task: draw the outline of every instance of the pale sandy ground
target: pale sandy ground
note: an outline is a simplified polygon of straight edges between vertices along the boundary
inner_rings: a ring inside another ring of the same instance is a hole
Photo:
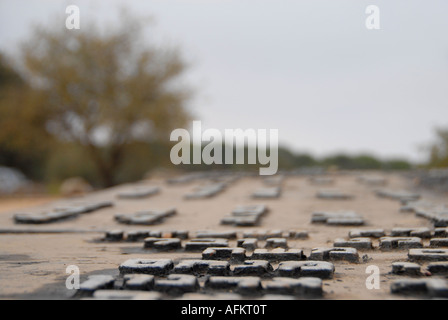
[[[0,234],[0,298],[6,299],[23,298],[35,298],[58,299],[71,297],[74,293],[65,288],[66,270],[67,265],[78,265],[84,280],[88,274],[117,274],[117,266],[129,258],[168,257],[174,259],[195,257],[200,258],[200,254],[184,253],[150,253],[143,251],[141,243],[108,243],[91,241],[102,236],[102,231],[117,229],[129,230],[143,228],[120,225],[112,217],[117,213],[132,213],[139,210],[177,208],[178,214],[159,225],[148,228],[154,230],[189,230],[193,235],[196,230],[236,230],[240,232],[253,228],[238,228],[219,225],[220,219],[231,212],[236,205],[264,203],[270,208],[270,212],[256,229],[306,230],[311,234],[308,240],[287,241],[291,248],[303,248],[307,256],[313,247],[330,246],[336,238],[346,238],[351,227],[332,227],[310,223],[311,213],[317,210],[355,210],[368,221],[364,229],[381,228],[389,230],[395,227],[432,227],[429,222],[412,214],[399,212],[400,204],[396,201],[377,198],[373,192],[374,188],[358,183],[355,175],[335,175],[336,184],[329,188],[335,188],[354,194],[355,200],[318,200],[315,196],[317,190],[324,188],[310,184],[307,177],[289,177],[285,180],[281,198],[274,200],[254,201],[250,197],[253,191],[264,186],[261,178],[244,178],[231,185],[222,193],[213,198],[205,200],[184,200],[183,196],[201,182],[195,182],[184,185],[169,185],[160,180],[140,182],[136,185],[157,185],[162,187],[161,193],[150,198],[139,200],[117,200],[115,196],[119,190],[126,190],[131,184],[91,194],[84,199],[91,200],[114,200],[115,207],[80,216],[76,219],[47,225],[14,225],[12,218],[14,212],[37,212],[52,208],[57,204],[73,202],[77,199],[57,200],[49,203],[47,199],[16,201],[0,200],[0,229],[8,228],[41,230],[74,229],[81,231],[93,231],[88,233],[38,234]],[[366,263],[355,264],[335,262],[336,272],[333,280],[324,280],[325,299],[397,299],[402,297],[390,295],[390,282],[401,277],[389,274],[392,262],[407,260],[407,251],[398,251],[386,253],[377,250],[365,252],[372,260]],[[377,265],[381,271],[381,290],[367,290],[365,284],[367,276],[365,272],[367,265]],[[388,188],[412,189],[412,182],[397,175],[390,175]],[[447,195],[425,193],[425,197],[443,203]],[[236,246],[236,242],[231,241],[231,246]]]

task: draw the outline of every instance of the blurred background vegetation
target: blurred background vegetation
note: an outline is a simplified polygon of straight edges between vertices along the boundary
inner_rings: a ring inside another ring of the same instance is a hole
[[[173,144],[169,140],[169,134],[174,128],[187,127],[192,118],[187,106],[193,93],[181,79],[188,67],[178,48],[150,45],[142,39],[143,21],[137,18],[124,15],[120,25],[105,32],[93,25],[73,33],[65,29],[38,27],[21,49],[21,55],[13,60],[0,53],[0,166],[15,168],[23,172],[28,179],[48,185],[57,185],[71,177],[82,177],[95,187],[108,187],[121,183],[140,179],[156,168],[174,168],[169,159],[170,150]],[[279,170],[287,170],[308,167],[373,170],[409,170],[414,166],[405,159],[382,160],[367,154],[355,155],[338,154],[318,159],[308,154],[297,154],[283,147],[279,151]],[[448,167],[448,130],[438,129],[426,167]],[[224,166],[186,165],[183,170],[203,170],[222,169]],[[258,166],[224,165],[229,169],[258,169]]]
[[[16,69],[4,55],[0,56],[0,165],[17,168],[31,179],[48,183],[58,181],[75,176],[83,177],[96,187],[108,187],[116,184],[141,178],[143,173],[150,169],[161,165],[163,155],[170,153],[165,139],[174,128],[185,126],[191,117],[186,107],[192,91],[179,80],[187,67],[177,48],[147,44],[142,38],[142,31],[146,21],[124,14],[120,25],[105,32],[93,24],[74,33],[60,27],[52,28],[37,27],[31,37],[24,43]]]

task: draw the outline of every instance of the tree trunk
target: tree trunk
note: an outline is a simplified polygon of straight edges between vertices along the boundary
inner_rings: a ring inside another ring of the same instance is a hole
[[[115,177],[115,173],[118,167],[119,161],[118,161],[121,157],[119,152],[114,152],[114,156],[110,158],[106,156],[106,161],[101,153],[100,149],[93,145],[89,144],[89,154],[95,165],[97,169],[99,175],[102,182],[102,188],[108,188],[113,186],[116,184]]]

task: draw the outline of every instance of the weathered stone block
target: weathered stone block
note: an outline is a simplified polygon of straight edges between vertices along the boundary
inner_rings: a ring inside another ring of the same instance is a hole
[[[309,235],[307,231],[300,231],[290,230],[292,231],[288,231],[286,237],[292,239],[308,239],[309,237]]]
[[[411,237],[426,238],[430,238],[431,236],[431,230],[428,228],[393,228],[391,232],[391,236],[394,237]]]
[[[296,261],[305,260],[306,256],[304,255],[302,250],[296,249],[291,249],[287,250],[283,248],[277,248],[270,251],[266,249],[256,249],[250,258],[252,260],[264,260],[273,262],[274,261]]]
[[[312,214],[311,223],[325,223],[329,225],[352,226],[356,226],[365,224],[363,218],[354,212],[349,211],[347,212],[316,212]]]
[[[255,215],[262,216],[268,212],[268,208],[264,205],[249,205],[247,206],[239,206],[235,208],[232,212],[233,217],[234,216],[238,216]]]
[[[408,255],[409,259],[412,261],[448,261],[448,249],[410,249]]]
[[[448,247],[448,238],[434,238],[430,240],[430,247],[436,247],[434,248],[443,247]]]
[[[126,240],[130,242],[137,242],[142,241],[147,238],[150,237],[150,231],[146,231],[134,230],[135,231],[131,231],[127,232],[126,236]]]
[[[393,274],[402,275],[406,275],[417,276],[421,275],[421,266],[415,263],[405,262],[396,262],[392,264],[392,272]]]
[[[240,227],[250,226],[254,226],[258,225],[260,221],[260,217],[256,215],[251,215],[253,216],[228,216],[221,219],[221,224],[226,225],[232,225]]]
[[[208,274],[206,275],[221,276],[226,276],[230,275],[230,266],[229,262],[225,261],[205,260],[183,260],[173,268],[173,273],[178,274],[190,274],[198,276]]]
[[[260,294],[263,288],[259,277],[211,277],[206,280],[205,286],[210,289],[217,290],[233,290],[241,294],[246,295],[256,295]]]
[[[188,242],[185,245],[185,250],[188,251],[203,251],[208,248],[228,247],[228,241],[225,239],[207,239],[203,238],[205,239],[192,239]]]
[[[165,211],[150,211],[138,212],[134,214],[125,215],[123,214],[119,214],[115,215],[115,220],[120,223],[126,224],[139,225],[151,225],[159,223],[163,221],[163,220],[176,214],[176,209],[170,209]]]
[[[206,238],[210,239],[211,238],[232,239],[236,239],[237,237],[237,233],[234,231],[223,231],[219,232],[215,231],[201,231],[196,233],[196,239]]]
[[[240,247],[241,247],[249,251],[253,251],[258,248],[258,240],[255,238],[247,238],[245,239],[239,239],[237,242],[237,246]]]
[[[385,229],[372,229],[366,230],[356,229],[352,229],[354,230],[350,230],[349,237],[352,238],[380,238],[385,236],[386,234],[384,230]]]
[[[349,200],[354,198],[354,196],[350,194],[341,191],[335,190],[322,190],[317,192],[317,198],[321,199],[330,200]]]
[[[189,238],[189,232],[185,230],[174,230],[176,231],[172,231],[171,234],[173,238],[176,238],[184,240]]]
[[[73,209],[68,211],[54,212],[49,212],[30,214],[24,214],[20,213],[14,215],[14,219],[15,223],[22,224],[42,224],[51,223],[63,220],[70,219],[77,217],[84,209]]]
[[[149,237],[151,238],[146,238],[144,241],[144,248],[149,249],[153,249],[163,251],[177,250],[182,248],[181,241],[180,239],[170,238],[155,238]]]
[[[245,260],[246,256],[246,250],[243,248],[208,248],[203,251],[202,256],[203,260],[230,260],[234,262],[240,262]]]
[[[157,292],[136,291],[134,290],[96,290],[93,296],[93,299],[98,300],[161,300],[162,298],[161,294]]]
[[[105,236],[105,240],[107,241],[116,242],[122,241],[124,237],[124,232],[121,230],[114,230],[106,232]]]
[[[128,290],[136,290],[149,291],[153,289],[154,287],[154,276],[152,275],[136,274],[128,274],[123,277],[123,289]]]
[[[191,275],[177,274],[170,274],[167,279],[156,280],[155,285],[155,290],[161,292],[174,295],[178,295],[183,294],[189,292],[194,292],[199,289],[199,285],[198,281],[196,277]]]
[[[260,260],[248,260],[241,264],[235,265],[233,269],[233,274],[236,276],[266,276],[270,274],[273,270],[273,269],[269,262],[268,261]]]
[[[130,259],[125,262],[119,266],[119,270],[121,274],[147,274],[159,276],[167,275],[174,267],[173,261],[170,259]]]
[[[114,206],[114,203],[110,201],[100,201],[96,202],[80,202],[72,203],[64,205],[56,206],[54,209],[55,212],[77,212],[81,214],[93,213],[94,212],[105,208],[109,208]]]
[[[401,294],[405,295],[412,294],[427,294],[428,290],[427,289],[427,284],[426,279],[401,279],[403,280],[398,280],[394,281],[391,285],[391,293],[396,294]]]
[[[257,230],[253,231],[247,231],[243,233],[243,238],[255,238],[259,240],[266,240],[270,238],[282,238],[282,230],[278,230],[264,231]]]
[[[439,228],[444,227],[448,227],[448,216],[437,216],[432,219],[432,220],[434,224],[434,227]]]
[[[380,249],[385,251],[401,249],[402,250],[414,248],[422,248],[423,244],[421,239],[417,237],[384,237],[380,239]]]
[[[334,226],[360,226],[364,224],[365,223],[363,218],[331,218],[326,221],[327,225]]]
[[[441,275],[448,274],[448,262],[432,262],[434,263],[430,263],[427,267],[427,270],[433,275]]]
[[[297,279],[293,279],[287,278],[279,277],[273,279],[265,284],[265,288],[268,293],[273,294],[292,295],[306,297],[320,297],[323,295],[322,284],[322,280],[318,278],[308,277]]]
[[[421,196],[418,194],[406,191],[400,190],[393,190],[384,189],[380,190],[377,190],[376,193],[378,197],[388,198],[391,199],[401,201],[414,201],[418,200]]]
[[[281,188],[279,187],[273,187],[269,188],[266,188],[260,189],[256,191],[252,194],[252,198],[259,199],[275,199],[280,197],[281,193]]]
[[[323,261],[305,261],[301,262],[295,261],[287,261],[280,263],[276,271],[277,274],[282,277],[289,277],[293,278],[300,277],[315,277],[323,279],[332,279],[335,269],[334,265],[331,263]]]
[[[435,230],[434,237],[437,238],[447,238],[448,236],[448,228],[436,228]]]
[[[432,297],[448,298],[448,282],[443,279],[404,279],[395,281],[391,285],[391,291],[393,294],[414,295],[424,295]]]
[[[359,250],[369,250],[373,249],[372,243],[370,239],[371,238],[353,238],[349,240],[340,239],[336,239],[334,243],[334,247],[344,247],[355,248]]]
[[[287,239],[283,238],[270,238],[266,240],[265,248],[288,248],[288,246]]]
[[[359,254],[355,248],[342,248],[336,247],[334,248],[318,248],[312,249],[311,255],[309,256],[309,260],[324,261],[334,261],[343,260],[351,262],[359,262]]]
[[[96,290],[105,289],[109,289],[113,287],[114,279],[112,276],[106,275],[92,275],[87,278],[89,279],[82,283],[81,283],[79,288],[78,293],[79,294],[83,296],[92,296],[93,294]]]
[[[160,188],[156,187],[142,187],[140,188],[136,188],[118,193],[117,197],[121,199],[140,199],[148,197],[159,193],[160,192]]]
[[[192,192],[186,195],[185,194],[185,199],[189,200],[200,199],[210,198],[220,193],[225,190],[225,184],[223,183],[215,183],[217,184],[212,184],[204,186],[202,186],[198,188]]]
[[[385,236],[386,235],[384,229],[372,229],[366,230],[354,229],[350,231],[349,236],[351,238],[359,238],[363,237],[376,238],[380,238]]]

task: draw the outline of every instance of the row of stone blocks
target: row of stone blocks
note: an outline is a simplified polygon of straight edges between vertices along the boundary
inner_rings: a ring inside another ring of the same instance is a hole
[[[105,233],[103,240],[115,242],[122,241],[137,242],[142,241],[147,238],[176,238],[184,240],[186,239],[190,239],[190,232],[185,230],[179,230],[167,232],[152,230],[136,230],[125,232],[122,230],[112,230]],[[309,236],[307,231],[290,230],[286,231],[279,230],[263,231],[257,230],[259,231],[246,231],[240,235],[242,239],[238,241],[244,241],[250,239],[260,240],[264,241],[271,238],[282,238],[295,240],[296,239],[307,239]],[[212,238],[233,240],[238,238],[239,234],[235,231],[199,231],[195,233],[194,239],[204,239]]]
[[[429,220],[433,223],[435,228],[441,228],[448,227],[448,208],[441,211],[434,211],[436,212],[428,211],[419,211],[415,214],[418,216],[423,217]]]
[[[210,198],[224,191],[227,185],[226,183],[212,183],[214,184],[210,184],[196,188],[193,192],[186,194],[184,198],[188,200]]]
[[[159,211],[145,211],[139,212],[132,214],[116,214],[114,217],[116,221],[123,224],[140,225],[152,225],[160,223],[165,219],[173,216],[177,213],[176,209],[172,208],[167,210]]]
[[[276,199],[280,197],[281,195],[282,190],[281,187],[277,186],[273,187],[265,188],[257,190],[252,194],[252,198],[257,199]]]
[[[259,224],[262,217],[266,215],[268,211],[267,207],[263,205],[254,205],[250,206],[239,206],[233,210],[230,216],[227,216],[221,219],[221,224],[226,225],[231,225],[239,227],[251,226],[255,226]]]
[[[91,276],[86,282],[82,283],[77,293],[78,297],[92,297],[102,299],[121,299],[125,298],[136,299],[162,299],[162,297],[175,297],[190,293],[215,294],[219,292],[235,293],[245,297],[259,297],[265,295],[285,295],[298,297],[315,298],[323,297],[322,281],[320,278],[310,277],[306,277],[295,279],[280,277],[273,278],[263,282],[259,277],[229,277],[215,276],[207,277],[204,283],[200,283],[197,277],[193,275],[177,274],[172,274],[164,278],[156,278],[152,275],[140,274],[124,274],[116,278],[103,275]]]
[[[365,222],[362,216],[361,216],[355,212],[349,211],[344,212],[315,212],[312,214],[311,223],[320,223],[325,224],[331,226],[359,226],[364,225]]]
[[[425,267],[425,271],[422,273],[422,265],[412,262],[396,262],[392,264],[392,273],[399,275],[415,276],[430,275],[448,275],[448,262],[434,262],[430,263]]]
[[[448,261],[448,249],[441,249],[443,248],[433,249],[426,248],[422,249],[410,249],[408,253],[408,257],[410,261],[416,262],[431,261]]]
[[[379,239],[379,249],[383,251],[400,250],[405,250],[413,248],[422,248],[424,247],[422,239],[417,237],[383,237]],[[360,238],[352,238],[348,240],[342,239],[337,239],[333,242],[335,247],[350,247],[355,248],[359,250],[373,250],[374,248],[371,238],[362,237]],[[429,245],[431,248],[435,248],[448,247],[448,238],[431,238]]]
[[[366,230],[358,229],[354,229],[349,232],[349,237],[352,238],[368,237],[371,238],[381,238],[386,236],[395,237],[416,237],[424,239],[433,238],[448,238],[448,228],[435,228],[433,232],[430,228],[422,227],[420,228],[393,228],[388,235],[384,229],[364,229]]]
[[[144,249],[153,249],[161,251],[178,250],[182,250],[193,252],[201,251],[211,247],[221,248],[225,248],[229,247],[229,243],[227,239],[217,239],[213,238],[207,239],[208,238],[191,239],[183,245],[181,239],[175,238],[157,238],[149,237],[144,240]],[[287,239],[281,238],[270,238],[265,241],[265,248],[270,249],[280,248],[283,249],[288,249],[288,244]],[[246,239],[241,239],[237,240],[237,246],[249,251],[253,251],[258,249],[258,240],[254,238],[248,238]]]
[[[292,278],[309,277],[314,277],[322,279],[332,279],[335,269],[332,263],[324,261],[281,261],[275,270],[269,261],[263,260],[247,260],[231,265],[229,261],[215,260],[183,260],[175,265],[173,261],[169,259],[130,259],[120,265],[119,269],[121,274],[146,274],[158,276],[166,276],[170,274],[185,274],[199,276],[207,275],[212,276],[233,276],[237,277],[246,276],[254,276],[267,278],[276,277],[288,277]]]
[[[439,228],[444,228],[448,227],[448,209],[445,205],[435,204],[430,202],[424,201],[405,201],[402,206],[400,210],[402,212],[414,212],[417,217],[421,217],[431,221],[434,225],[434,227]]]
[[[262,249],[256,249],[250,257],[246,255],[245,249],[241,248],[208,248],[202,252],[202,259],[215,260],[244,261],[247,260],[264,260],[273,262],[276,261],[298,261],[307,260],[307,258],[301,249],[289,249],[277,248],[272,250]],[[356,249],[352,248],[331,248],[321,247],[312,249],[308,260],[322,261],[346,261],[355,263],[359,261],[359,255]]]
[[[438,278],[431,278],[429,279],[406,279],[398,280],[394,281],[391,285],[391,293],[395,294],[406,295],[420,296],[424,296],[432,298],[448,298],[448,282],[446,279]]]
[[[115,204],[109,201],[104,201],[102,202],[81,203],[75,204],[62,206],[54,208],[54,210],[40,213],[18,213],[13,216],[15,223],[20,224],[42,224],[51,223],[59,221],[78,217],[80,215],[85,214],[92,213],[101,209],[111,207]]]
[[[416,193],[404,190],[379,189],[381,190],[376,190],[375,192],[378,197],[401,201],[402,202],[415,201],[421,198],[421,195]]]
[[[256,239],[242,239],[238,240],[238,248],[230,248],[227,239],[193,239],[189,241],[182,248],[182,243],[180,239],[171,239],[147,238],[143,247],[161,251],[178,250],[183,249],[186,251],[194,252],[206,250],[206,252],[215,252],[215,256],[223,255],[223,256],[236,257],[241,256],[240,260],[246,259],[246,249],[253,252],[251,259],[266,259],[270,260],[275,258],[277,261],[286,260],[304,260],[305,257],[301,249],[286,249],[288,248],[286,239],[278,238],[267,239],[265,248],[274,249],[270,252],[264,249],[256,249]],[[310,259],[319,260],[345,260],[351,262],[359,262],[359,255],[356,248],[350,247],[334,247],[332,248],[315,248],[311,250]]]
[[[153,187],[138,187],[131,189],[119,192],[117,195],[117,198],[122,199],[140,199],[149,197],[157,194],[160,192],[160,188],[155,186]]]
[[[316,197],[320,199],[329,200],[350,200],[354,198],[355,197],[351,194],[338,190],[333,190],[327,189],[329,190],[321,190],[317,192]]]

